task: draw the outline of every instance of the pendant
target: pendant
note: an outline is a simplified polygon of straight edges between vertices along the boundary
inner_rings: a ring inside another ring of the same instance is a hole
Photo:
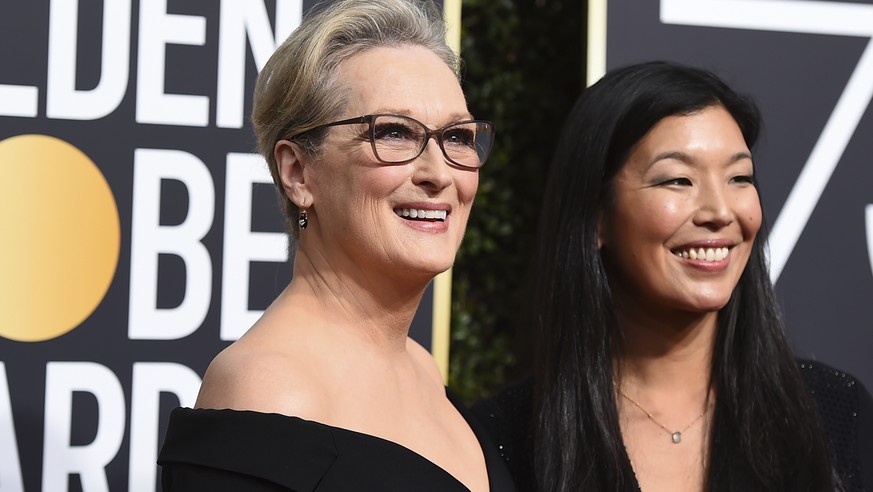
[[[673,433],[672,434],[672,442],[676,444],[677,444],[681,442],[682,436],[681,432],[677,431]]]

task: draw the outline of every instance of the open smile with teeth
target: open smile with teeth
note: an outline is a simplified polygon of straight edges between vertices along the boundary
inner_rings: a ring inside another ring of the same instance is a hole
[[[413,209],[407,209],[395,208],[393,212],[399,216],[407,219],[422,220],[445,221],[447,214],[447,210],[435,210]]]
[[[728,256],[729,248],[725,247],[719,248],[695,248],[679,250],[672,250],[673,254],[681,258],[686,259],[714,262],[722,261]]]

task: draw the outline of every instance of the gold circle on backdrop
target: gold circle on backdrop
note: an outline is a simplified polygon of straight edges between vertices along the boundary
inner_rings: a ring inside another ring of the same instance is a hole
[[[93,312],[103,299],[115,274],[120,250],[120,226],[116,202],[106,179],[92,160],[77,148],[60,139],[44,135],[20,135],[0,141],[0,272],[0,336],[17,341],[34,342],[56,338],[76,328]]]

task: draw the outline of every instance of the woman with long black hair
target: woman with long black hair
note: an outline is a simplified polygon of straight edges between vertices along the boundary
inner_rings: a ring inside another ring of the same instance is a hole
[[[533,384],[517,387],[480,406],[522,490],[553,491],[811,491],[858,490],[873,487],[873,439],[870,396],[855,378],[819,363],[796,360],[789,347],[767,269],[762,213],[752,155],[761,124],[757,107],[707,71],[657,61],[612,70],[581,96],[565,124],[544,196],[529,322],[535,343]]]

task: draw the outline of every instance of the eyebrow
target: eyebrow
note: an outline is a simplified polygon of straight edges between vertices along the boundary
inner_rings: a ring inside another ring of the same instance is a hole
[[[656,163],[662,160],[666,160],[670,159],[677,160],[690,165],[694,163],[694,158],[690,155],[684,152],[678,151],[668,151],[657,155],[651,160],[647,166],[647,170]],[[724,165],[729,165],[745,159],[753,160],[750,152],[746,151],[741,151],[732,155]]]
[[[380,108],[373,111],[369,114],[393,114],[403,116],[412,117],[412,113],[409,109],[387,108]],[[456,112],[450,114],[446,122],[451,123],[455,122],[475,119],[471,113],[460,113]]]

